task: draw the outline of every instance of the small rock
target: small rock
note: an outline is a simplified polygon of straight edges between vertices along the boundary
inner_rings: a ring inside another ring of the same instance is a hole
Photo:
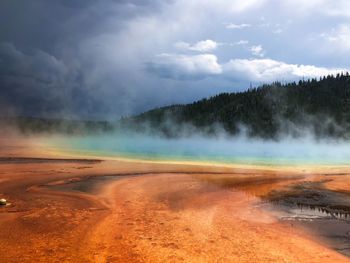
[[[6,205],[7,204],[7,200],[5,199],[0,199],[0,205]]]

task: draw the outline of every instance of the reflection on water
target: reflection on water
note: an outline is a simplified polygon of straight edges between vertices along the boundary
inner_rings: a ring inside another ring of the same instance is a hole
[[[286,207],[287,212],[292,215],[291,216],[287,216],[282,218],[282,219],[287,220],[287,219],[296,220],[302,220],[325,219],[334,219],[345,220],[350,222],[350,213],[349,211],[337,210],[332,210],[332,208],[305,204],[297,203],[295,207]]]
[[[314,183],[310,182],[306,182],[291,186],[287,190],[281,191],[275,191],[265,197],[279,213],[278,216],[281,220],[286,222],[293,221],[292,226],[303,228],[310,232],[330,247],[345,255],[350,256],[350,197],[346,194],[328,190],[323,187],[322,183],[318,182]]]
[[[287,208],[287,213],[279,218],[285,221],[293,221],[296,227],[300,227],[312,232],[320,240],[327,244],[330,247],[338,252],[350,257],[350,215],[349,211],[337,210],[328,207],[300,204],[296,206]]]

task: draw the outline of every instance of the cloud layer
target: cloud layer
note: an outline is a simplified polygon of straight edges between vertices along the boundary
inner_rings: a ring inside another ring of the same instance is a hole
[[[348,57],[350,50],[350,5],[348,1],[314,0],[310,1],[294,0],[279,1],[267,0],[228,1],[224,0],[168,0],[164,1],[116,0],[97,1],[87,0],[31,1],[5,0],[0,2],[0,23],[4,25],[0,33],[0,114],[6,114],[5,107],[20,115],[43,116],[63,116],[87,118],[115,119],[123,115],[132,114],[155,107],[175,103],[184,103],[222,92],[232,92],[246,89],[252,81],[254,85],[277,80],[294,80],[336,73],[350,69]]]
[[[316,78],[321,76],[334,75],[347,71],[347,69],[341,68],[331,68],[317,67],[312,65],[290,64],[283,62],[270,59],[233,59],[220,65],[216,56],[212,54],[194,55],[161,54],[151,63],[147,65],[149,71],[163,78],[167,78],[179,80],[194,80],[211,77],[222,77],[239,80],[249,80],[261,83],[268,83],[274,81],[291,81],[303,78]]]
[[[209,52],[215,50],[218,46],[219,45],[217,42],[207,39],[209,40],[204,40],[196,42],[198,43],[192,44],[185,42],[179,42],[175,43],[175,47],[181,50],[186,50],[202,52]]]

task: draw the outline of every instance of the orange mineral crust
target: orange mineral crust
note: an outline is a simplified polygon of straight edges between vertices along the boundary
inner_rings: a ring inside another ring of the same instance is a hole
[[[286,189],[290,185],[302,182],[323,181],[325,176],[319,173],[317,176],[299,171],[277,171],[252,168],[226,168],[193,165],[141,163],[111,160],[107,161],[79,159],[28,158],[11,156],[11,158],[2,157],[0,161],[0,198],[6,198],[9,205],[0,207],[0,262],[350,262],[349,258],[339,253],[314,236],[312,232],[293,227],[293,223],[280,221],[275,210],[266,209],[263,198],[273,191]],[[344,180],[337,171],[332,177],[333,181]]]

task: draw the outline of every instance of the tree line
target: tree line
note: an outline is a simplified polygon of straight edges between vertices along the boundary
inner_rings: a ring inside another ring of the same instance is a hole
[[[286,134],[296,137],[311,133],[317,137],[329,137],[350,139],[350,77],[348,73],[324,76],[319,79],[310,79],[287,83],[275,82],[241,92],[229,93],[223,93],[185,105],[175,105],[153,109],[139,115],[122,119],[119,124],[122,127],[127,127],[139,131],[147,130],[151,132],[156,132],[170,137],[179,136],[193,132],[203,132],[207,134],[215,134],[223,130],[228,134],[235,135],[243,131],[249,136],[267,138],[277,138]]]

